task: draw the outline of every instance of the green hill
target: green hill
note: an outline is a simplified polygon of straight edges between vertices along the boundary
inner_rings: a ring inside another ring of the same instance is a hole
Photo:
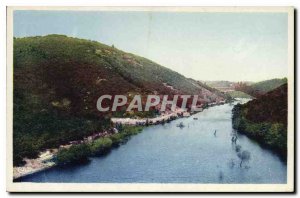
[[[285,84],[247,103],[242,105],[238,104],[233,109],[233,118],[232,116],[233,127],[240,132],[245,134],[255,139],[262,144],[267,146],[275,150],[282,156],[286,159],[287,145],[287,84]]]
[[[62,35],[49,35],[41,37],[14,38],[14,46],[13,67],[14,71],[13,88],[14,96],[13,101],[14,161],[15,165],[22,163],[24,157],[36,157],[39,151],[46,148],[55,148],[71,140],[77,140],[96,131],[109,127],[111,113],[104,114],[99,112],[96,107],[97,98],[105,94],[116,95],[151,94],[166,94],[170,95],[177,94],[200,95],[203,102],[212,102],[219,99],[225,99],[217,92],[210,91],[180,74],[146,59],[94,41],[67,37]],[[112,105],[108,101],[106,105]]]
[[[235,92],[235,90],[236,86],[240,84],[240,83],[229,81],[203,81],[203,84],[207,85],[221,91],[221,92],[228,93],[228,95],[235,97],[240,97],[238,96],[246,97],[246,95],[241,93],[242,92]],[[242,85],[249,87],[249,86],[254,83],[249,81],[244,81],[243,80]],[[249,98],[248,95],[247,97]]]
[[[253,97],[243,92],[239,91],[228,91],[230,92],[226,92],[233,98],[253,98]]]
[[[244,92],[254,97],[258,97],[268,92],[277,88],[286,83],[287,83],[287,78],[281,78],[283,79],[275,78],[277,79],[272,79],[258,82],[250,85],[246,83],[241,82],[235,84],[235,90]]]
[[[228,88],[232,86],[233,83],[234,85],[234,82],[226,81],[205,81],[202,83],[206,83],[208,86],[215,87],[228,87]]]
[[[252,88],[256,91],[262,94],[266,93],[276,88],[281,86],[282,85],[287,83],[287,78],[283,78],[281,79],[277,78],[275,79],[274,79],[258,82],[251,85]]]

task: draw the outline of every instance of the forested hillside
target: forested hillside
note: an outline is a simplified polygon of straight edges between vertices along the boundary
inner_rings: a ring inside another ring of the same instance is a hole
[[[239,104],[234,107],[233,112],[233,127],[240,132],[245,134],[255,139],[259,142],[275,150],[282,156],[286,159],[287,145],[287,84],[285,84],[245,104],[241,105]]]
[[[113,95],[156,94],[160,95],[165,94],[171,95],[178,94],[200,95],[199,102],[204,103],[225,99],[224,94],[208,89],[176,72],[143,58],[94,41],[67,37],[62,35],[43,36],[20,38],[14,38],[14,58],[13,63],[14,71],[13,86],[14,96],[13,107],[14,165],[22,163],[22,157],[36,157],[39,151],[46,148],[55,148],[64,143],[81,138],[94,132],[107,128],[110,124],[109,120],[111,112],[106,114],[99,112],[96,107],[97,100],[101,95],[108,94]],[[106,105],[112,105],[108,101]]]
[[[287,78],[283,78],[281,79],[274,79],[257,82],[250,85],[246,83],[242,82],[236,83],[234,89],[238,91],[241,91],[254,97],[258,97],[272,90],[277,88],[286,83],[287,83]]]

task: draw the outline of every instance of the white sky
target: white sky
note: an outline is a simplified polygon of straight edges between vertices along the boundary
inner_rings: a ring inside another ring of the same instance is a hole
[[[142,56],[189,77],[199,80],[257,81],[287,76],[287,14],[281,13],[193,13],[131,12],[85,12],[63,11],[17,11],[14,15],[14,36],[20,37],[53,34],[63,34],[75,37],[84,38],[98,41],[110,45],[114,44],[119,49]]]

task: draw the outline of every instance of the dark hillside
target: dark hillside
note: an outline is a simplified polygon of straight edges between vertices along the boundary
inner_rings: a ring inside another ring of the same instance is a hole
[[[262,122],[260,121],[269,122],[276,122],[281,123],[287,125],[287,84],[285,84],[265,94],[260,97],[249,102],[245,105],[245,108],[251,109],[247,114],[246,118],[254,122]]]
[[[247,103],[242,105],[238,104],[233,109],[233,114],[232,118],[233,126],[236,129],[241,133],[243,133],[253,138],[262,144],[267,146],[276,151],[284,158],[286,158],[287,146],[287,83],[275,89]]]
[[[198,84],[193,83],[182,75],[146,59],[94,41],[67,37],[62,35],[49,35],[41,37],[14,38],[14,81],[14,110],[13,114],[14,146],[14,164],[20,164],[23,157],[35,157],[40,150],[46,148],[54,148],[71,140],[77,140],[109,126],[111,113],[105,114],[98,111],[96,107],[97,100],[101,95],[108,94],[112,95],[159,94],[186,94],[203,96],[201,102],[209,102],[223,99],[223,95],[210,91]],[[112,105],[108,101],[106,105]],[[147,114],[139,116],[147,116]]]

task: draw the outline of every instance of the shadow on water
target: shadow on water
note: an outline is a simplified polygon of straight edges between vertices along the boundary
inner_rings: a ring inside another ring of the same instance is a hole
[[[13,182],[23,182],[25,180],[30,180],[30,178],[38,177],[42,177],[42,176],[52,172],[55,170],[65,172],[77,172],[75,171],[79,169],[83,166],[86,166],[90,164],[91,162],[90,158],[89,160],[88,160],[75,164],[59,165],[45,170],[28,175],[21,178],[15,179],[14,178]]]
[[[239,133],[236,133],[239,135],[237,136],[241,138],[245,138],[249,139],[249,140],[251,143],[264,150],[268,150],[270,152],[274,155],[277,156],[282,163],[287,164],[287,160],[286,156],[281,155],[275,150],[271,148],[266,145],[260,143],[253,139],[249,138],[248,137],[247,135]]]

